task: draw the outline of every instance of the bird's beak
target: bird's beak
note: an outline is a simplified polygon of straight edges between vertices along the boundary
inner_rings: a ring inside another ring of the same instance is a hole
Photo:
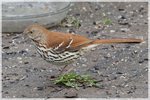
[[[29,40],[28,33],[30,32],[26,29],[25,29],[22,34],[23,34],[24,40],[27,41]]]
[[[28,29],[25,29],[23,32],[23,34],[25,34],[29,33]]]

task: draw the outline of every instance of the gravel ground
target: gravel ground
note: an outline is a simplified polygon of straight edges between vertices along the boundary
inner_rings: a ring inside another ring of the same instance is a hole
[[[50,30],[64,32],[73,32],[91,38],[110,38],[119,37],[123,38],[130,37],[139,38],[143,38],[145,42],[138,44],[108,44],[102,45],[93,50],[77,61],[70,66],[78,66],[74,71],[80,74],[88,74],[97,79],[102,86],[98,88],[94,87],[82,87],[78,90],[73,89],[55,85],[53,83],[50,79],[50,77],[59,73],[60,68],[45,61],[41,58],[30,41],[24,42],[23,34],[19,33],[13,34],[10,33],[2,34],[2,98],[39,98],[66,97],[91,98],[95,97],[102,98],[147,98],[148,96],[148,3],[144,2],[134,3],[121,3],[111,3],[74,3],[74,6],[70,10],[67,16],[73,16],[81,21],[81,25],[79,28],[71,27],[65,27],[57,26],[50,29]],[[112,24],[108,25],[103,25],[98,21],[102,21],[104,18],[108,18],[112,20]]]

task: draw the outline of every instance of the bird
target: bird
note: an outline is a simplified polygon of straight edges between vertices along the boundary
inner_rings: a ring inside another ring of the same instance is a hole
[[[91,39],[81,35],[77,34],[67,33],[50,31],[41,25],[37,24],[33,24],[31,25],[30,25],[26,28],[25,29],[23,33],[27,35],[29,39],[31,39],[33,42],[36,48],[38,53],[40,54],[42,58],[52,64],[60,66],[65,66],[63,69],[67,66],[72,63],[77,59],[93,48],[97,47],[95,46],[99,46],[102,44],[121,43],[140,43],[144,41],[142,39],[130,38],[121,38],[103,39]]]

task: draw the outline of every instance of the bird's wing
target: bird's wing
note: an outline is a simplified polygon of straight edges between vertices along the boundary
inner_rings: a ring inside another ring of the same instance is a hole
[[[54,32],[53,33],[51,32],[52,33],[48,36],[47,40],[48,39],[47,45],[57,52],[62,52],[67,50],[68,51],[76,51],[85,46],[91,43],[92,42],[94,41],[92,40],[91,40],[85,37],[79,35],[66,33]]]

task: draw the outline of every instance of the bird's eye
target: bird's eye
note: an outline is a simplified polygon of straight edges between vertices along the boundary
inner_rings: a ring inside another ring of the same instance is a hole
[[[30,32],[31,34],[35,32],[36,31],[32,30]]]
[[[30,32],[31,34],[35,32],[35,30],[31,30]]]

